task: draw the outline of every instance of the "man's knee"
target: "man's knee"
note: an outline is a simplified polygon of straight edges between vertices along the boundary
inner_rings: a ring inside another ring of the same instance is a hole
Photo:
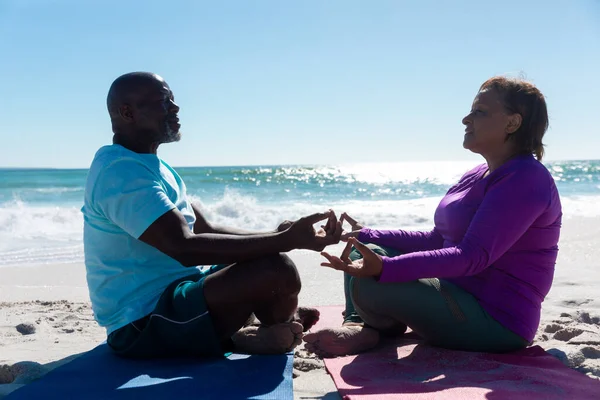
[[[300,292],[301,288],[301,282],[299,274],[293,261],[286,254],[280,253],[265,258],[265,277],[269,282],[273,289],[285,294],[296,294]]]

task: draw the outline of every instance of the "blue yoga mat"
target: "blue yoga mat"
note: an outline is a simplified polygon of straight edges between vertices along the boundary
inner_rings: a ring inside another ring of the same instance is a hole
[[[174,399],[184,396],[194,399],[293,399],[293,385],[292,380],[293,354],[252,356],[237,354],[233,354],[224,359],[172,359],[147,361],[125,359],[114,356],[104,343],[72,361],[50,372],[39,380],[27,385],[8,396],[8,400],[35,399]]]

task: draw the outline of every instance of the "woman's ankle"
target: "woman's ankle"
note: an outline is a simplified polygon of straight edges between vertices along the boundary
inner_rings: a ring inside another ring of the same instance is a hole
[[[344,315],[344,319],[342,325],[345,326],[363,326],[364,324],[363,320],[362,319],[358,314],[354,313],[351,314],[347,315],[349,314]]]

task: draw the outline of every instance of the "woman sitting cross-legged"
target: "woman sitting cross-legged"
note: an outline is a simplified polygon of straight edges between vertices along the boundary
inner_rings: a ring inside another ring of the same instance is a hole
[[[557,255],[562,213],[559,195],[552,176],[541,162],[543,151],[542,139],[548,127],[547,107],[543,96],[533,84],[497,76],[485,82],[476,96],[470,112],[462,121],[466,127],[463,144],[465,148],[482,156],[487,162],[467,172],[443,197],[434,215],[434,229],[428,232],[368,229],[343,213],[342,218],[351,223],[352,230],[341,237],[349,243],[340,257],[322,253],[327,259],[322,265],[343,271],[346,300],[343,327],[323,330],[305,335],[306,349],[325,357],[359,353],[376,346],[381,334],[399,335],[409,327],[431,345],[466,351],[507,352],[526,347],[533,340],[540,321],[541,304],[551,287]]]

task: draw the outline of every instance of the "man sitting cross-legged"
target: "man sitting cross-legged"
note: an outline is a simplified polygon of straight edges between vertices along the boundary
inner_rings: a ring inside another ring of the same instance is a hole
[[[340,242],[341,225],[332,211],[312,215],[293,222],[284,222],[274,232],[256,233],[214,226],[205,219],[197,206],[190,203],[183,180],[156,152],[160,144],[180,141],[178,110],[171,89],[161,77],[151,73],[130,73],[116,79],[109,90],[107,104],[114,134],[112,144],[98,149],[89,171],[82,210],[84,217],[84,246],[88,285],[95,318],[107,330],[108,344],[115,353],[125,357],[220,356],[229,351],[263,354],[281,353],[291,350],[301,342],[302,333],[319,319],[315,309],[296,309],[301,283],[294,263],[283,253],[295,249],[322,250],[325,246]],[[327,219],[324,229],[316,233],[312,225]],[[254,316],[261,322],[251,326],[246,322]],[[213,265],[202,270],[195,267]]]

